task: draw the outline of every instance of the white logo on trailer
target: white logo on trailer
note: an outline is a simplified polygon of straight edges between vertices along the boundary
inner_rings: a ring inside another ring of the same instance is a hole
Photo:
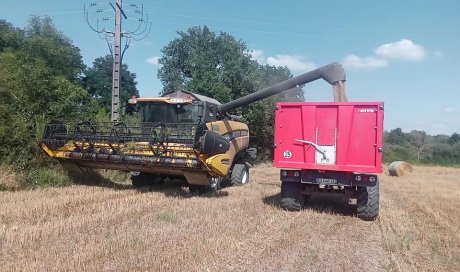
[[[372,113],[376,112],[376,110],[371,108],[367,109],[358,109],[358,113]]]
[[[292,156],[292,152],[289,150],[285,150],[283,154],[284,158],[291,158]]]

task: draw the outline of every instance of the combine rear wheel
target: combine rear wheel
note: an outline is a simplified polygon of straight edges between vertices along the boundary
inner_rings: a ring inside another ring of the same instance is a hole
[[[376,219],[379,214],[379,181],[377,180],[376,184],[371,187],[358,187],[356,192],[357,202],[357,216],[362,219],[366,221],[370,221]]]
[[[137,188],[151,186],[155,186],[163,183],[163,180],[160,175],[148,173],[138,172],[132,172],[131,175],[131,179],[133,187]]]

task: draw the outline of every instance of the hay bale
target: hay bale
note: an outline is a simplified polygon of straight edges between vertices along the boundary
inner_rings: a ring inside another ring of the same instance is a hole
[[[391,176],[403,176],[408,174],[412,172],[413,170],[412,165],[406,162],[402,161],[394,161],[389,165],[389,169],[388,169]]]

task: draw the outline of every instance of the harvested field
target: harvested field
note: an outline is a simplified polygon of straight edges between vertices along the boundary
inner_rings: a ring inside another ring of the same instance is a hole
[[[308,208],[300,212],[288,212],[278,208],[279,191],[278,170],[266,164],[251,169],[253,182],[246,186],[223,189],[217,195],[191,196],[186,188],[171,184],[152,190],[136,190],[127,184],[101,183],[13,192],[0,192],[0,263],[1,271],[179,271],[418,271],[460,271],[460,169],[435,167],[414,167],[413,174],[402,177],[391,177],[386,174],[381,174],[381,217],[373,222],[360,221],[339,199],[314,198]]]

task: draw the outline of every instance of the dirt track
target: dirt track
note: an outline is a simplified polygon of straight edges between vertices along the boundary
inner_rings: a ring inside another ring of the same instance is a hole
[[[313,199],[311,205],[302,212],[286,212],[277,206],[279,194],[278,170],[268,166],[260,166],[251,170],[253,182],[247,186],[224,189],[214,196],[191,197],[186,189],[174,184],[152,190],[136,190],[125,184],[76,185],[69,187],[17,192],[0,192],[0,266],[2,271],[20,270],[27,271],[99,270],[104,271],[242,271],[407,271],[424,270],[460,271],[460,169],[417,167],[411,177],[393,178],[383,174],[381,178],[381,217],[373,222],[360,221],[337,199]]]

